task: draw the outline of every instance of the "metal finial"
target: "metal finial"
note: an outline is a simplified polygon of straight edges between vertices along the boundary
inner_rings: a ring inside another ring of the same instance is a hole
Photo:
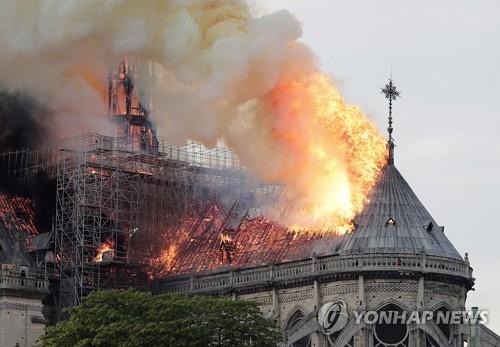
[[[401,93],[397,89],[392,79],[392,70],[390,79],[389,77],[389,82],[385,86],[385,87],[381,89],[382,93],[386,96],[384,97],[389,100],[389,109],[388,128],[388,132],[389,136],[388,140],[389,152],[389,164],[393,165],[394,161],[394,141],[392,136],[393,130],[392,106],[392,101],[399,97]]]

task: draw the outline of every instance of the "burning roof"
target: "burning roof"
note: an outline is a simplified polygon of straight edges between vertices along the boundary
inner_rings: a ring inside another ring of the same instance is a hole
[[[0,194],[0,233],[7,232],[23,232],[29,235],[36,235],[38,232],[35,224],[34,211],[31,199],[24,197],[6,195]]]
[[[270,221],[263,217],[249,219],[244,216],[237,228],[227,228],[217,206],[212,206],[199,218],[186,220],[180,228],[168,234],[167,247],[158,261],[161,266],[159,274],[169,276],[232,268],[241,268],[311,258],[314,254],[318,256],[335,254],[346,255],[365,253],[380,254],[425,254],[463,260],[438,225],[425,208],[396,168],[391,163],[384,167],[375,186],[371,191],[363,209],[354,220],[355,230],[344,234],[295,232]]]
[[[240,215],[239,225],[233,228],[228,226],[226,222],[227,218],[215,202],[197,217],[187,218],[180,227],[166,231],[166,246],[161,256],[153,261],[156,273],[162,275],[174,275],[186,273],[201,272],[232,267],[241,268],[311,257],[313,253],[319,255],[327,254],[343,241],[345,234],[298,233],[271,221],[264,217],[248,218],[246,214]]]
[[[3,195],[0,194],[0,263],[5,264],[30,265],[30,261],[27,255],[26,241],[29,237],[37,234],[37,230],[34,224],[34,213],[30,199],[22,197]]]

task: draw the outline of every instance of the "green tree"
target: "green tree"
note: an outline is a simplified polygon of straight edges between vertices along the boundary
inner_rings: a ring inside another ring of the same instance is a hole
[[[218,346],[222,347],[255,346],[264,347],[277,345],[281,338],[273,322],[264,318],[257,305],[253,302],[203,296],[188,297],[177,295],[153,295],[132,290],[93,291],[81,305],[68,310],[69,318],[47,329],[46,334],[40,338],[39,345],[45,347],[111,347],[115,346],[126,347],[154,346],[179,347],[191,346],[195,347]]]

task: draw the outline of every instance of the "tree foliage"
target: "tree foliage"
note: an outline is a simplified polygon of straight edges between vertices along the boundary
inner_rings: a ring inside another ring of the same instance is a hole
[[[40,338],[39,345],[46,347],[105,347],[118,346],[122,347],[159,346],[176,347],[237,346],[275,346],[280,338],[274,322],[264,319],[256,303],[247,301],[236,301],[226,298],[218,298],[203,296],[188,297],[177,295],[153,295],[132,290],[93,291],[81,305],[68,310],[69,318],[47,329],[46,334]]]

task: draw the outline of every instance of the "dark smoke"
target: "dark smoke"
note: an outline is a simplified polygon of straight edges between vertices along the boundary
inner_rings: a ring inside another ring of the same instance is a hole
[[[33,98],[26,94],[19,92],[11,92],[0,89],[0,193],[6,193],[16,195],[30,196],[31,187],[14,175],[13,174],[13,168],[22,166],[22,156],[10,155],[5,153],[29,148],[42,144],[46,136],[48,125],[43,122],[47,117],[43,107],[36,102]]]
[[[43,172],[38,173],[32,182],[27,182],[16,175],[14,168],[19,168],[26,164],[22,155],[8,155],[9,152],[41,146],[47,137],[47,131],[50,121],[44,108],[28,95],[20,92],[10,92],[0,89],[0,194],[6,194],[24,196],[33,198],[35,213],[35,223],[40,231],[49,231],[55,206],[55,183]]]
[[[50,231],[52,226],[53,218],[55,216],[56,198],[56,178],[50,178],[45,171],[39,171],[34,178],[31,193],[35,215],[34,216],[34,221],[38,231],[42,233]]]
[[[36,146],[42,144],[47,134],[48,124],[45,123],[49,120],[46,118],[47,113],[43,107],[36,102],[33,98],[20,92],[9,92],[0,90],[0,152],[15,150]]]

